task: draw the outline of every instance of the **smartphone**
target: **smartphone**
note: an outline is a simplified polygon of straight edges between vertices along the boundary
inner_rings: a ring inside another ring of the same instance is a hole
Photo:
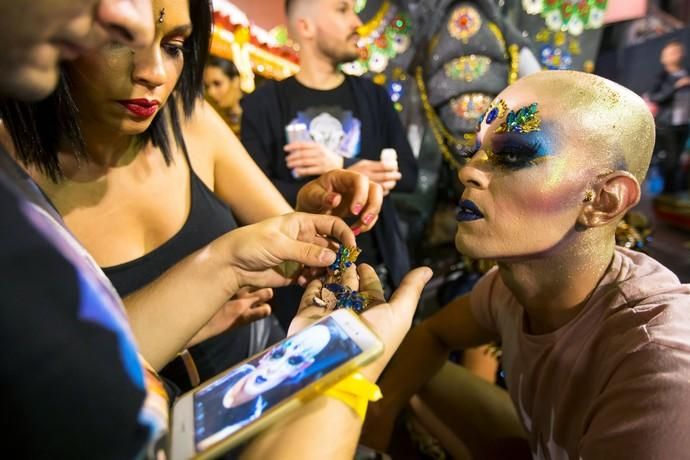
[[[181,396],[173,407],[171,460],[212,458],[225,452],[299,407],[322,391],[380,355],[384,346],[373,332],[351,311],[343,309],[337,311],[212,379],[196,389]]]

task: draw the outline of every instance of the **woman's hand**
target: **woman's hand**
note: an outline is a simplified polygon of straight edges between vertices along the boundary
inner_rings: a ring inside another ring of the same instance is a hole
[[[271,307],[266,302],[273,297],[273,291],[269,288],[258,289],[246,287],[239,290],[234,298],[224,304],[221,308],[211,319],[189,342],[185,347],[188,348],[193,346],[230,329],[241,326],[266,317],[271,314]]]
[[[335,215],[344,218],[351,215],[360,216],[359,222],[354,226],[356,234],[370,230],[378,218],[381,208],[383,197],[383,190],[380,185],[370,180],[364,175],[354,171],[340,169],[331,171],[305,184],[298,193],[296,210],[304,212]]]
[[[372,267],[362,263],[355,269],[354,265],[347,270],[343,277],[343,284],[367,296],[369,300],[368,308],[359,316],[384,343],[384,353],[378,359],[361,370],[364,375],[372,381],[376,381],[411,326],[413,316],[423,289],[432,276],[432,271],[426,267],[417,268],[406,275],[398,288],[386,303],[381,283]],[[313,303],[313,298],[321,295],[322,284],[321,280],[313,280],[305,291],[298,311],[289,328],[288,335],[292,335],[305,327],[330,313],[330,311]]]
[[[214,241],[209,247],[210,257],[217,257],[219,267],[225,266],[230,268],[232,279],[228,280],[228,291],[234,293],[242,286],[275,287],[288,285],[300,274],[302,265],[310,267],[326,267],[335,261],[336,253],[328,247],[333,239],[349,247],[356,246],[355,236],[351,228],[342,220],[334,216],[299,213],[291,213],[239,228]]]

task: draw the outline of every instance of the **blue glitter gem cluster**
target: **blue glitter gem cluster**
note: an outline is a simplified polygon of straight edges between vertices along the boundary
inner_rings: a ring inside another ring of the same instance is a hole
[[[350,309],[358,313],[360,313],[364,311],[367,305],[367,300],[366,296],[345,286],[335,283],[328,283],[324,287],[335,294],[336,298],[336,302],[335,309]]]
[[[360,249],[356,248],[351,249],[344,246],[340,246],[336,254],[336,260],[329,266],[329,270],[333,272],[337,272],[341,273],[351,266],[355,262],[361,251]]]

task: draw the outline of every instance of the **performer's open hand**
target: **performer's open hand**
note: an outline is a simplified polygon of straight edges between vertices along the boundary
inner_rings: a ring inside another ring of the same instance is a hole
[[[432,276],[432,271],[426,267],[414,269],[404,277],[398,289],[394,291],[389,301],[385,300],[381,283],[373,268],[365,264],[353,266],[344,273],[342,284],[369,298],[367,309],[359,316],[383,342],[385,346],[383,355],[360,371],[372,381],[376,381],[411,326],[413,316],[423,289]],[[288,335],[292,335],[322,317],[331,312],[313,302],[313,298],[322,296],[322,282],[314,279],[307,288],[298,311],[289,328]]]

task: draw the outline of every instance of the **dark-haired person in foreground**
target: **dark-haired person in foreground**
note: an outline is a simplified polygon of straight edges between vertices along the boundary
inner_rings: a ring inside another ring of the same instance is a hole
[[[153,0],[155,36],[150,45],[134,50],[122,45],[111,45],[63,65],[62,80],[54,97],[40,104],[7,103],[0,106],[17,154],[62,215],[68,228],[100,265],[124,301],[142,354],[158,370],[188,346],[196,367],[190,379],[181,365],[161,371],[183,390],[208,379],[284,336],[266,303],[272,297],[271,285],[253,284],[235,293],[202,271],[190,272],[179,286],[164,290],[156,287],[161,275],[181,260],[240,225],[255,223],[267,218],[287,214],[293,210],[249,156],[218,114],[203,99],[203,73],[209,44],[211,21],[210,0]],[[309,212],[331,212],[337,205],[339,214],[378,215],[382,191],[362,175],[348,171],[334,171],[307,184],[300,192],[296,209]],[[141,307],[141,296],[152,290],[166,293]],[[358,229],[366,231],[374,224],[359,222]],[[218,312],[210,322],[210,312]]]
[[[120,300],[100,270],[66,229],[40,190],[0,146],[0,274],[0,345],[4,350],[0,374],[4,409],[0,418],[3,440],[24,458],[164,458],[167,405],[155,372],[138,359],[137,349]],[[0,37],[6,45],[0,52],[0,96],[32,100],[44,98],[53,90],[59,74],[57,65],[60,58],[72,58],[111,39],[136,48],[148,45],[153,36],[150,0],[40,0],[29,2],[0,2]],[[174,287],[190,282],[184,271],[205,270],[211,292],[223,281],[230,292],[242,283],[279,282],[271,268],[283,259],[321,266],[331,263],[335,255],[311,243],[317,234],[329,234],[348,244],[355,243],[350,229],[335,217],[294,214],[249,227],[233,241],[230,235],[185,259],[154,291],[140,297],[141,305],[167,294],[169,301],[194,301],[199,294],[180,297]],[[392,351],[406,330],[427,273],[419,272],[399,294],[396,302],[369,310],[369,323]],[[297,415],[291,426],[313,431],[329,422],[332,427],[357,426],[356,416],[339,401],[319,398],[306,414]],[[289,428],[276,427],[251,446],[255,448],[269,447],[280,453],[286,436],[295,439]],[[299,455],[319,459],[318,444],[304,445]],[[334,437],[331,446],[354,442],[355,430],[349,435]],[[373,380],[389,355],[374,363]],[[392,321],[392,308],[399,308],[400,320]],[[303,317],[302,327],[310,320]]]
[[[686,458],[690,449],[690,286],[681,283],[674,274],[649,256],[614,245],[617,224],[640,199],[640,185],[648,169],[655,138],[653,118],[642,99],[627,89],[600,77],[579,72],[543,71],[516,81],[497,96],[481,124],[477,143],[458,175],[464,186],[455,245],[464,254],[477,259],[496,259],[499,264],[482,278],[469,295],[456,299],[417,327],[407,337],[380,382],[385,398],[369,408],[364,444],[385,450],[396,415],[418,391],[425,403],[467,447],[474,458],[520,458],[521,451],[539,459],[615,459]],[[460,372],[448,372],[448,351],[474,346],[500,340],[508,392],[516,412],[502,411],[507,394],[488,384],[473,382]],[[514,444],[510,453],[497,454],[495,449],[509,438],[525,439],[522,451]]]
[[[165,444],[163,440],[167,427],[167,409],[160,385],[140,364],[135,343],[119,300],[99,270],[84,257],[83,250],[62,226],[53,209],[36,186],[0,146],[0,277],[0,345],[4,350],[0,374],[3,401],[0,419],[0,428],[6,449],[14,449],[22,458],[152,458]],[[4,44],[0,54],[0,96],[36,100],[46,97],[53,91],[59,77],[58,60],[73,57],[83,49],[102,45],[107,40],[119,41],[126,46],[143,46],[153,38],[150,0],[67,0],[60,2],[41,0],[29,2],[0,2],[0,37]]]

